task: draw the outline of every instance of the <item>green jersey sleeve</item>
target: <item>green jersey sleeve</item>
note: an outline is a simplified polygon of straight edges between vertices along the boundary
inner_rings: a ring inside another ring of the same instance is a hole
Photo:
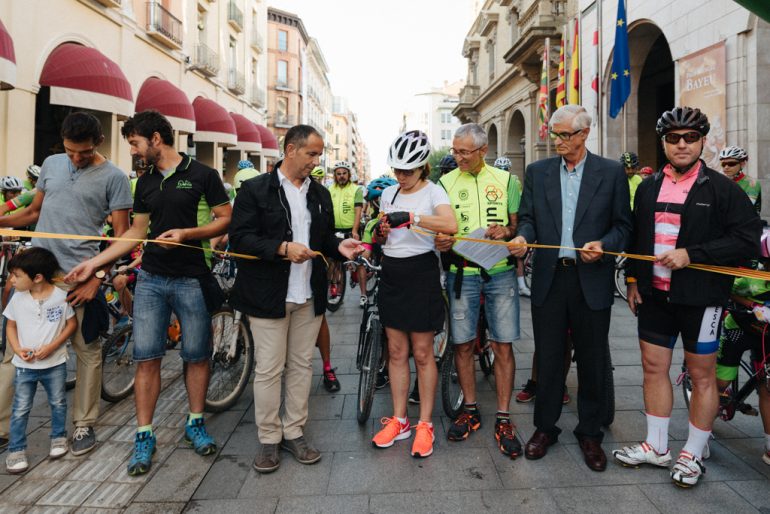
[[[364,202],[363,195],[363,191],[361,187],[356,187],[356,191],[354,199],[354,206],[362,206]]]
[[[374,227],[379,219],[376,218],[369,221],[365,226],[362,238],[362,243],[373,244],[373,233]]]
[[[507,194],[508,198],[508,214],[516,214],[519,209],[522,192],[522,188],[521,183],[518,177],[514,175],[511,175],[511,180],[509,181]]]

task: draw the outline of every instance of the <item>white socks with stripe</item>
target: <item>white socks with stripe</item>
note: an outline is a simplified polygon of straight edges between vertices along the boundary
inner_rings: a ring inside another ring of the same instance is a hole
[[[646,414],[647,424],[647,433],[646,442],[659,454],[665,454],[668,449],[668,430],[670,419],[670,417],[660,417],[649,414]]]
[[[701,460],[703,451],[708,442],[711,435],[711,431],[705,431],[698,428],[690,422],[689,425],[688,439],[682,451],[686,451]]]

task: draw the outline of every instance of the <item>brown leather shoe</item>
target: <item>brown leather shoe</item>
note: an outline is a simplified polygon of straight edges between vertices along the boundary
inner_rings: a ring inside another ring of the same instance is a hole
[[[606,455],[598,440],[582,439],[579,444],[584,456],[585,463],[591,470],[599,472],[606,470],[607,460]]]
[[[545,456],[547,452],[547,448],[557,442],[557,437],[553,437],[542,431],[536,430],[525,446],[525,458],[529,460],[536,460]]]
[[[278,469],[280,464],[279,457],[279,444],[261,444],[252,466],[260,473],[270,473]]]

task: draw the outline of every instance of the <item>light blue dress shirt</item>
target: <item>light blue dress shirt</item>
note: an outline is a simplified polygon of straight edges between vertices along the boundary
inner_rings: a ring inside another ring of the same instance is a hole
[[[579,163],[569,172],[563,158],[561,159],[560,170],[561,199],[562,203],[562,223],[561,246],[570,248],[575,247],[573,237],[573,233],[575,221],[575,215],[583,172],[587,153]],[[559,249],[559,257],[576,258],[576,254],[575,250]]]

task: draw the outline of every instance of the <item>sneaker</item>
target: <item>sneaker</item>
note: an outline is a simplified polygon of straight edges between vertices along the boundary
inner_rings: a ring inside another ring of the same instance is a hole
[[[114,332],[116,332],[128,325],[131,324],[131,318],[127,315],[123,315],[118,321],[115,325],[113,329]]]
[[[279,455],[279,444],[261,444],[258,452],[253,463],[253,466],[256,471],[260,473],[270,473],[278,469],[280,464]]]
[[[389,384],[389,376],[386,368],[382,368],[378,373],[376,379],[375,385],[375,389],[381,389],[385,387]]]
[[[515,431],[515,427],[509,420],[497,421],[495,427],[495,438],[498,444],[498,447],[502,454],[514,459],[522,454],[522,445]]]
[[[128,475],[135,476],[145,474],[150,471],[152,455],[156,452],[156,437],[151,431],[144,431],[136,433],[134,452],[129,462],[127,469]]]
[[[571,398],[568,392],[565,389],[565,394],[564,392],[562,403],[565,405],[571,402]]]
[[[529,288],[525,285],[521,285],[523,286],[519,286],[519,292],[520,296],[526,297],[530,297],[531,296],[531,292]]]
[[[197,454],[203,456],[211,455],[217,451],[217,447],[215,441],[206,431],[203,418],[197,418],[190,423],[186,421],[185,428],[184,442],[188,445],[194,448]]]
[[[281,444],[281,448],[291,453],[299,463],[307,465],[313,464],[317,462],[321,459],[321,454],[316,449],[309,445],[303,436],[291,440],[283,439]]]
[[[9,443],[9,439],[5,437],[0,437],[0,450],[1,450],[5,449],[8,445]]]
[[[49,458],[53,459],[57,459],[65,455],[68,451],[68,445],[66,437],[60,437],[56,438],[52,438],[49,453]]]
[[[762,459],[765,464],[770,465],[770,450],[766,449],[762,456]]]
[[[361,297],[360,295],[359,306],[359,307],[363,309],[364,308],[367,306],[368,302],[368,297],[363,295]]]
[[[649,464],[660,467],[668,467],[672,459],[670,449],[663,454],[657,453],[645,440],[643,442],[626,447],[619,450],[613,450],[612,454],[623,466],[638,467],[642,464]]]
[[[328,392],[336,392],[341,389],[341,385],[335,373],[336,368],[331,368],[328,370],[323,372],[323,382],[324,386]]]
[[[411,455],[417,458],[424,458],[430,456],[433,452],[433,443],[435,439],[433,426],[421,420],[416,427],[415,432],[415,438],[412,446]]]
[[[696,485],[701,475],[705,474],[706,470],[701,461],[702,460],[687,452],[681,451],[677,460],[671,471],[671,477],[675,484],[681,487],[689,488]]]
[[[387,448],[393,445],[395,441],[406,439],[411,437],[411,427],[408,420],[402,425],[398,419],[395,416],[390,418],[382,418],[381,421],[383,428],[372,438],[372,446],[379,448]]]
[[[70,451],[73,455],[77,456],[85,454],[94,449],[96,445],[96,438],[94,429],[91,427],[76,427],[71,440]]]
[[[524,385],[522,390],[517,394],[515,398],[516,402],[521,403],[528,403],[534,400],[535,396],[536,388],[536,382],[532,380],[528,380],[528,382]]]
[[[420,404],[420,396],[418,387],[414,387],[408,397],[408,403],[415,404]]]
[[[447,436],[450,441],[461,441],[467,439],[472,432],[478,430],[481,425],[480,413],[478,411],[472,414],[464,411],[454,421],[447,434]]]
[[[6,458],[6,469],[8,473],[13,474],[17,474],[24,473],[29,468],[28,463],[25,451],[23,450],[14,452],[10,452]]]

